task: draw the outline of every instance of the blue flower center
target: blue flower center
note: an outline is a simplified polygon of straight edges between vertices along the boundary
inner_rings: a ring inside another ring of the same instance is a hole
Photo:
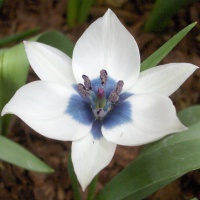
[[[93,89],[93,83],[95,82],[91,82],[88,76],[84,75],[82,77],[84,81],[84,84],[79,83],[77,86],[77,90],[83,99],[90,104],[93,114],[96,120],[102,120],[115,106],[118,102],[120,93],[122,90],[124,83],[122,80],[118,81],[112,89],[112,92],[109,87],[107,90],[108,75],[107,73],[104,69],[100,71],[100,78],[99,83],[102,83],[100,84],[94,84],[95,86]]]
[[[121,90],[123,85],[121,81],[117,82],[111,78],[107,76],[107,71],[101,71],[100,78],[97,78],[90,81],[90,80],[87,76],[83,75],[84,84],[79,84],[73,86],[75,90],[79,92],[79,95],[77,94],[72,95],[69,101],[68,105],[66,109],[66,113],[70,115],[73,119],[82,124],[88,125],[92,124],[91,131],[94,139],[101,139],[102,135],[101,129],[102,125],[107,129],[111,129],[114,127],[119,126],[123,124],[131,121],[131,106],[129,102],[125,101],[128,97],[132,96],[133,94],[127,92],[120,95],[119,94]]]

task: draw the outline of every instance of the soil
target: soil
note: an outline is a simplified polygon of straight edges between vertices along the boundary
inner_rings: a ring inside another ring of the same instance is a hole
[[[39,27],[41,31],[45,31],[55,29],[62,31],[75,42],[89,25],[96,19],[104,14],[108,7],[114,11],[122,22],[135,38],[139,46],[142,60],[148,57],[171,37],[183,28],[192,22],[200,20],[200,2],[197,1],[182,9],[173,17],[163,33],[159,35],[143,32],[142,27],[148,16],[153,6],[153,0],[129,0],[119,0],[115,1],[105,0],[99,0],[92,8],[87,22],[83,24],[71,28],[66,25],[66,10],[67,2],[64,0],[27,0],[22,1],[18,0],[5,0],[3,6],[0,11],[0,37],[4,37],[16,33],[29,29]],[[71,144],[68,142],[62,142],[44,138],[30,128],[22,121],[18,118],[14,116],[10,128],[10,133],[8,137],[31,151],[55,169],[55,173],[47,175],[28,171],[18,167],[13,166],[4,162],[0,162],[0,200],[41,200],[45,199],[52,200],[73,200],[72,189],[67,170],[67,162]],[[197,170],[186,175],[165,187],[148,198],[150,200],[154,199],[167,200],[190,199],[194,197],[200,198],[200,171]],[[194,28],[161,63],[180,62],[188,62],[200,66],[200,23]],[[130,147],[118,146],[114,157],[109,165],[100,172],[97,188],[97,192],[118,173],[132,161],[136,158],[142,147]],[[178,111],[189,106],[200,103],[200,70],[197,70],[181,87],[178,91],[174,93],[171,97]],[[31,69],[29,75],[27,82],[38,79]],[[86,195],[82,194],[84,200]]]

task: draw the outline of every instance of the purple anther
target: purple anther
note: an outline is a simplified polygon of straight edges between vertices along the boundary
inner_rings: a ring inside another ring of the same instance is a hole
[[[116,91],[115,91],[111,92],[111,93],[109,97],[109,101],[113,104],[117,103],[119,99],[119,96]]]
[[[91,90],[92,90],[90,78],[89,80],[88,76],[84,75],[82,75],[83,81],[84,79],[84,84],[86,88],[86,89]]]
[[[107,71],[103,69],[100,71],[100,75],[101,83],[102,85],[106,85],[106,83],[108,79]]]
[[[90,93],[89,92],[83,84],[79,83],[77,86],[78,91],[81,95],[85,97],[89,95]]]
[[[118,81],[116,86],[114,90],[117,94],[121,94],[120,93],[122,90],[124,83],[121,79],[120,81]]]

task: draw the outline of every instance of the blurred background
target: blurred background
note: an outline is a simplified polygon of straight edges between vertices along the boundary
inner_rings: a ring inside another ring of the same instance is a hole
[[[0,0],[0,47],[5,48],[9,47],[32,35],[52,30],[59,30],[75,43],[85,30],[93,21],[102,16],[108,8],[111,8],[116,14],[120,20],[137,41],[141,54],[142,61],[150,55],[174,35],[186,26],[194,22],[200,22],[200,1],[196,0],[170,0],[166,1],[160,0],[92,0],[86,1],[74,0]],[[41,200],[45,199],[52,200],[73,200],[72,192],[67,170],[67,162],[71,144],[68,142],[60,142],[48,139],[41,136],[32,130],[17,117],[13,117],[8,137],[27,148],[55,169],[55,173],[49,175],[41,174],[25,170],[21,168],[13,166],[4,162],[0,162],[0,200]],[[155,193],[147,199],[175,200],[182,199],[192,199],[194,196],[200,198],[200,171],[198,170],[186,175]],[[161,64],[175,62],[188,62],[200,66],[200,24],[198,23],[178,45],[162,60]],[[97,192],[101,188],[136,157],[142,147],[126,147],[118,146],[116,153],[112,161],[105,169],[100,172],[99,180],[97,186]],[[197,70],[184,84],[178,91],[171,96],[172,99],[178,111],[191,105],[200,104],[200,70]],[[39,79],[30,67],[27,82],[33,81]],[[6,41],[4,37],[9,37]]]

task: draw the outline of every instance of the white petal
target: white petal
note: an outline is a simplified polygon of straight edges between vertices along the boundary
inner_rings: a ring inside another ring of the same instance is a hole
[[[104,129],[106,128],[102,127],[102,132],[105,138],[109,141],[120,145],[131,146],[137,146],[145,144],[158,140],[168,134],[161,132],[159,133],[161,134],[152,134],[144,130],[142,130],[139,128],[132,122],[132,123],[123,124],[118,126],[111,129]]]
[[[68,85],[42,81],[37,81],[28,84],[22,87],[18,90],[14,96],[3,109],[2,115],[9,114],[15,114],[20,118],[33,129],[39,133],[45,136],[53,139],[64,140],[74,140],[79,139],[86,135],[91,129],[92,125],[92,114],[88,113],[84,109],[84,107],[81,107],[81,102],[75,106],[72,105],[77,102],[71,102],[71,98],[77,96],[76,92]],[[89,118],[83,118],[89,116]]]
[[[144,93],[149,92],[158,93],[169,96],[170,95],[180,87],[183,83],[198,67],[194,65],[187,63],[170,63],[172,64],[167,64],[151,68],[151,69],[146,70],[141,73],[140,74],[139,78],[134,85],[130,90],[133,93]]]
[[[92,180],[99,172],[101,170],[108,165],[112,158],[114,154],[117,145],[107,141],[102,137],[99,139],[94,139],[91,133],[85,137],[79,140],[72,142],[72,160],[74,167],[75,172],[77,176],[79,182],[83,190],[83,192]]]
[[[171,100],[167,97],[162,95],[149,93],[147,94],[140,94],[132,96],[131,97],[127,99],[131,104],[132,102],[132,110],[134,122],[139,126],[149,130],[155,131],[160,130],[168,130],[173,121],[170,120],[174,120],[176,115],[176,111],[174,106]],[[175,131],[179,131],[179,124],[176,129],[174,125],[172,128],[175,128],[172,132]],[[181,131],[182,129],[182,124],[180,127]]]
[[[36,42],[26,42],[28,41],[24,42],[25,48],[29,62],[35,72],[41,80],[50,81],[73,83],[75,83],[74,75],[73,74],[71,64],[71,58],[59,50],[55,48],[48,45]]]
[[[107,70],[108,75],[117,81],[120,80],[125,80],[124,90],[127,90],[135,81],[138,77],[140,68],[140,59],[139,50],[137,45],[133,37],[126,29],[121,23],[114,13],[109,9],[102,18],[100,18],[90,25],[90,26],[79,39],[74,48],[72,64],[75,78],[76,78],[77,82],[82,82],[82,75],[85,74],[91,79],[99,78],[99,73],[101,69]]]
[[[102,128],[102,132],[104,136],[107,140],[118,144],[125,145],[131,145],[135,146],[148,143],[159,139],[171,133],[186,130],[186,127],[183,126],[177,117],[174,106],[169,98],[161,95],[148,93],[150,94],[140,94],[134,95],[130,97],[123,102],[127,104],[124,108],[117,111],[120,119],[115,119],[116,115],[113,117],[114,121],[113,122],[111,118],[104,122]],[[118,109],[117,107],[112,110]]]

